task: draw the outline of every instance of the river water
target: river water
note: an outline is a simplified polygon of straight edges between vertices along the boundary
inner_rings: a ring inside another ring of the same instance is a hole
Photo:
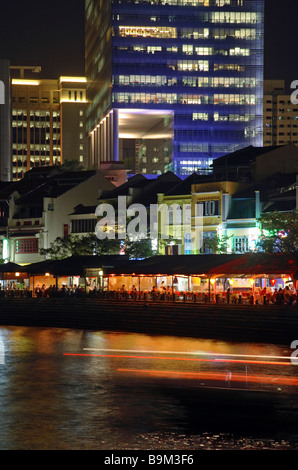
[[[263,359],[289,357],[290,349],[271,345],[226,343],[221,341],[121,333],[18,327],[0,327],[0,341],[4,348],[4,359],[0,365],[0,450],[187,450],[292,450],[298,449],[298,437],[296,397],[298,388],[296,384],[279,382],[275,377],[296,379],[297,365],[281,365],[281,359],[272,359],[273,364],[263,364]],[[196,403],[196,383],[204,389],[209,372],[225,374],[228,378],[219,385],[226,390],[233,388],[233,379],[240,372],[244,378],[237,386],[265,391],[268,395],[277,394],[277,404],[263,415],[258,411],[249,413],[249,420],[237,411],[220,409],[200,407],[200,398]],[[231,359],[231,364],[209,363],[209,359],[216,358],[219,354]],[[259,377],[268,373],[273,379],[267,384],[259,384]],[[240,354],[247,362],[232,362]],[[253,379],[248,384],[244,377]],[[203,373],[198,382],[198,373]],[[232,378],[229,382],[229,371]]]

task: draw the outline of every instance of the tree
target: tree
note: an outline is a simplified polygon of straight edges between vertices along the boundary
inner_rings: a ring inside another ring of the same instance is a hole
[[[52,243],[48,249],[41,249],[40,254],[45,257],[53,260],[62,259],[71,256],[96,255],[111,254],[119,254],[120,248],[119,240],[111,240],[107,239],[103,240],[99,240],[94,233],[79,237],[80,236],[69,235],[65,237],[59,237]]]
[[[232,238],[232,236],[227,236],[223,235],[221,236],[216,235],[216,236],[205,238],[203,242],[203,247],[201,248],[211,250],[212,253],[222,254],[226,254],[228,249],[228,247],[227,243],[230,238]]]
[[[260,238],[258,244],[258,248],[262,251],[269,253],[276,253],[280,252],[287,253],[298,254],[298,213],[296,211],[291,213],[284,213],[274,212],[263,215],[260,220]]]
[[[134,240],[127,238],[125,242],[125,254],[129,256],[129,258],[139,259],[146,258],[153,256],[155,253],[152,247],[152,240],[149,238],[142,239],[138,240]]]
[[[73,235],[69,235],[65,237],[59,237],[52,243],[48,249],[41,249],[40,254],[46,258],[54,260],[63,259],[72,256],[97,255],[115,255],[120,254],[121,242],[119,239],[110,239],[106,238],[102,240],[98,239],[94,233],[89,234],[81,237]],[[132,240],[128,238],[124,241],[125,254],[132,258],[146,258],[153,255],[153,252],[150,239]]]
[[[72,159],[74,160],[65,160],[63,164],[59,165],[59,169],[63,171],[80,171],[84,169],[84,168],[78,160]]]

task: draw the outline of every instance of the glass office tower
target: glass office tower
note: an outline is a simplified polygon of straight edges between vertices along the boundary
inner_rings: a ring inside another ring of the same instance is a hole
[[[87,95],[90,103],[87,113],[87,129],[90,135],[90,163],[100,166],[100,161],[122,159],[130,164],[132,172],[159,173],[172,169],[180,177],[196,171],[203,174],[209,172],[213,159],[250,145],[262,146],[263,110],[263,92],[264,0],[86,0],[86,73],[88,81]]]

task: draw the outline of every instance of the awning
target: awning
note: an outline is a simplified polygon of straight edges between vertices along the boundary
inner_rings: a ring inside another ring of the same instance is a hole
[[[74,256],[59,260],[48,260],[22,267],[27,272],[29,276],[40,276],[48,273],[53,276],[69,277],[74,276],[79,276],[84,277],[87,269],[95,271],[104,270],[108,267],[112,269],[120,264],[125,262],[128,258],[118,255],[112,255],[94,256]]]
[[[0,275],[3,273],[8,273],[23,272],[23,266],[21,266],[15,263],[10,262],[8,263],[0,264]]]
[[[25,269],[24,271],[24,267],[19,265],[15,263],[9,262],[10,263],[5,263],[0,265],[0,279],[3,280],[23,279],[27,278],[27,275]]]
[[[242,255],[232,254],[225,254],[221,255],[211,254],[187,255],[161,255],[138,261],[130,260],[126,256],[120,255],[85,256],[75,256],[60,260],[49,260],[24,266],[11,263],[0,265],[0,278],[6,273],[27,273],[29,277],[34,276],[42,276],[48,273],[55,277],[79,276],[83,277],[97,275],[101,269],[105,276],[116,275],[138,276],[142,275],[153,276],[167,276],[176,275],[214,277],[236,275],[240,277],[266,275],[290,275],[294,277],[298,271],[298,263],[293,255],[287,254],[276,254],[251,253]]]
[[[198,255],[166,255],[156,256],[140,261],[130,261],[127,263],[105,271],[109,275],[162,275],[203,275],[207,275],[212,268],[215,268],[227,262],[233,261],[239,257],[239,255],[231,255],[202,254]]]
[[[274,254],[260,253],[248,253],[221,265],[212,268],[208,273],[212,275],[234,275],[245,276],[270,275],[281,275],[285,274],[290,275],[294,275],[298,270],[297,262],[293,256],[289,254],[279,253]]]

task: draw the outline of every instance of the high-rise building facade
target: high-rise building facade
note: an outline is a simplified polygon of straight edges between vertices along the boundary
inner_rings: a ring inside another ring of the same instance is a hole
[[[284,80],[264,80],[264,130],[263,135],[264,137],[263,146],[275,146],[286,145],[292,143],[298,146],[298,104],[291,99],[291,94],[294,90],[288,91]]]
[[[35,167],[59,165],[68,161],[77,160],[83,167],[86,163],[87,150],[86,127],[86,77],[62,77],[58,79],[38,79],[12,78],[12,180],[20,180],[28,170]]]
[[[186,175],[194,171],[208,172],[213,159],[249,145],[262,146],[263,114],[263,98],[264,0],[86,0],[86,67],[88,108],[87,113],[87,129],[90,135],[90,163],[97,165],[106,160],[126,160],[132,165],[131,171],[155,173],[171,170],[180,175]]]

